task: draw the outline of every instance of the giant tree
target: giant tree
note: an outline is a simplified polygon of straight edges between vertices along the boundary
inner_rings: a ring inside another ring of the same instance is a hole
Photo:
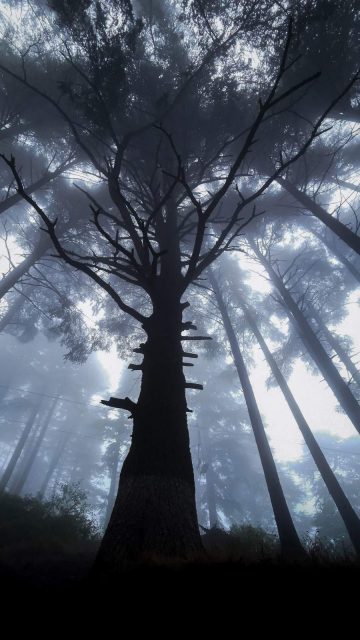
[[[279,118],[279,110],[317,79],[318,73],[302,76],[284,89],[284,79],[295,62],[289,58],[292,30],[290,23],[280,59],[267,88],[256,82],[253,94],[261,92],[255,113],[251,99],[245,128],[234,120],[233,95],[242,95],[243,86],[227,75],[224,60],[245,29],[254,3],[242,3],[236,21],[232,20],[210,43],[202,59],[188,38],[197,38],[189,23],[171,26],[158,19],[158,47],[153,47],[153,25],[136,17],[129,0],[113,1],[106,6],[88,1],[73,10],[67,2],[51,2],[58,15],[62,61],[54,84],[46,71],[41,82],[33,79],[14,63],[0,65],[2,71],[20,84],[24,91],[42,98],[65,123],[70,146],[76,143],[83,166],[94,173],[107,189],[100,191],[100,200],[90,188],[83,193],[92,211],[87,225],[76,234],[76,220],[65,236],[57,234],[58,219],[27,190],[15,156],[2,155],[15,183],[17,193],[31,206],[52,242],[57,257],[92,280],[112,300],[121,314],[127,314],[139,325],[146,338],[136,350],[144,359],[132,367],[142,372],[139,400],[111,399],[107,404],[130,412],[133,419],[132,442],[121,471],[119,491],[98,558],[99,571],[117,571],[124,563],[159,557],[192,558],[202,551],[196,519],[193,472],[188,439],[186,389],[201,387],[184,379],[184,358],[194,355],[183,349],[184,342],[205,339],[184,333],[196,329],[191,320],[182,319],[189,302],[183,299],[187,291],[225,250],[229,249],[247,224],[256,216],[255,202],[288,167],[300,158],[322,132],[323,121],[356,78],[334,98],[313,123],[298,121],[298,142],[286,156],[282,155],[269,178],[254,180],[246,194],[241,191],[236,180],[248,170],[249,155],[266,125]],[[54,61],[46,45],[42,52],[54,72]],[[230,193],[227,214],[221,208]],[[280,151],[276,142],[271,155]],[[223,75],[215,77],[220,64]],[[233,120],[226,122],[230,110]]]

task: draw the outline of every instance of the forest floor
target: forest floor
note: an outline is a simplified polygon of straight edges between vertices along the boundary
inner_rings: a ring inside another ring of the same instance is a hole
[[[127,599],[136,598],[140,591],[147,595],[157,593],[169,594],[180,588],[189,598],[191,593],[195,598],[206,593],[211,597],[239,594],[246,588],[247,597],[270,596],[276,594],[298,592],[302,584],[308,599],[312,591],[315,599],[322,593],[331,590],[343,594],[355,580],[359,585],[360,575],[360,565],[349,554],[331,558],[327,549],[319,544],[310,549],[310,559],[306,564],[286,563],[279,558],[276,538],[259,529],[251,527],[241,527],[230,535],[220,530],[213,530],[202,537],[208,556],[202,562],[165,565],[139,566],[128,570],[114,580],[100,583],[92,574],[92,568],[100,541],[99,535],[91,528],[81,512],[73,513],[61,511],[61,506],[49,502],[44,504],[33,498],[20,498],[4,493],[0,500],[0,591],[10,597],[23,595],[27,600],[31,597],[57,601],[60,595],[74,601],[119,595],[119,589]],[[154,585],[159,589],[154,592]]]

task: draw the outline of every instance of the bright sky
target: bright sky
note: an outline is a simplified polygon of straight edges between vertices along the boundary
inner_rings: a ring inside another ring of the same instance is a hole
[[[255,364],[250,374],[251,380],[261,412],[265,420],[267,431],[273,451],[277,460],[283,462],[295,460],[302,455],[302,449],[303,439],[283,397],[281,391],[274,387],[267,389],[265,382],[270,373],[261,351],[258,347],[254,352]],[[349,419],[336,410],[337,402],[332,392],[320,374],[316,376],[308,371],[305,363],[298,359],[288,383],[303,413],[314,433],[324,432],[345,439],[355,435],[356,431]],[[353,341],[354,353],[360,352],[360,336],[358,328],[360,324],[360,292],[357,288],[348,299],[348,314],[342,323],[336,326],[336,333],[340,335],[348,335]],[[248,279],[252,287],[260,292],[268,293],[271,287],[265,279],[254,270]]]

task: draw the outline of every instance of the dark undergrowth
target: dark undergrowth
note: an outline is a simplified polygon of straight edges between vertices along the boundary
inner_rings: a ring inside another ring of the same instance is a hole
[[[101,537],[93,521],[86,514],[84,498],[77,489],[64,485],[62,494],[50,501],[45,502],[33,497],[22,498],[4,493],[0,498],[0,582],[3,593],[21,595],[28,599],[32,597],[53,598],[61,593],[77,602],[84,597],[87,601],[117,595],[123,591],[127,600],[138,596],[140,592],[154,595],[153,588],[155,584],[166,589],[184,585],[186,595],[199,594],[221,595],[233,585],[237,585],[233,595],[246,588],[246,593],[258,597],[266,593],[269,598],[279,590],[288,591],[304,582],[307,594],[313,589],[319,593],[333,584],[340,590],[349,587],[351,578],[360,579],[360,565],[349,551],[322,540],[318,536],[304,541],[310,559],[305,563],[287,563],[281,560],[276,536],[249,525],[234,527],[229,533],[215,528],[202,536],[206,554],[201,560],[187,563],[149,563],[129,569],[116,579],[100,580],[93,575],[92,568]]]

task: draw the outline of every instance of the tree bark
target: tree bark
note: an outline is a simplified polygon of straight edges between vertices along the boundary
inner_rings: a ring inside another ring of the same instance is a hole
[[[360,255],[360,237],[353,233],[349,228],[327,212],[324,208],[319,205],[311,198],[309,196],[298,189],[290,182],[284,178],[278,177],[277,182],[285,189],[301,204],[329,228],[354,251]]]
[[[144,348],[141,389],[138,401],[134,409],[132,442],[121,471],[119,489],[113,512],[98,555],[97,563],[105,573],[115,573],[128,563],[137,562],[150,562],[154,559],[185,560],[202,552],[195,507],[195,490],[186,415],[185,381],[182,366],[181,325],[181,303],[170,299],[172,295],[164,289],[145,328],[148,338]]]
[[[305,346],[309,352],[344,411],[348,416],[355,428],[360,434],[360,407],[348,386],[342,378],[307,320],[288,290],[286,288],[281,278],[272,268],[270,264],[257,248],[253,242],[250,242],[254,252],[261,263],[267,271],[273,283],[281,295],[289,312],[289,317],[294,323]]]
[[[36,404],[34,404],[30,412],[28,419],[24,428],[21,434],[17,444],[11,457],[0,482],[0,492],[5,490],[10,479],[15,469],[17,463],[31,432],[41,405],[41,401]]]
[[[252,387],[229,314],[214,274],[210,271],[209,278],[215,294],[238,374],[243,391],[262,465],[279,535],[282,556],[287,560],[291,561],[304,559],[306,555],[297,533],[287,505],[274,460]]]
[[[181,267],[175,198],[167,200],[166,217],[159,216],[159,236],[160,251],[164,252],[160,264],[160,274],[153,279],[152,298],[153,312],[143,325],[148,340],[142,347],[143,356],[141,389],[137,403],[132,408],[133,424],[132,443],[121,470],[118,494],[113,511],[98,554],[95,571],[107,576],[116,574],[129,564],[151,562],[182,561],[196,558],[203,553],[196,511],[195,488],[187,423],[187,407],[183,366],[182,332],[185,328],[182,322],[183,305],[181,301],[184,285]]]
[[[258,327],[253,314],[240,295],[237,291],[236,296],[239,301],[250,329],[254,334],[262,350],[266,360],[283,394],[308,448],[330,494],[333,499],[342,518],[357,555],[360,555],[360,521],[357,515],[341,487],[315,438],[296,401],[282,373],[268,347]]]

